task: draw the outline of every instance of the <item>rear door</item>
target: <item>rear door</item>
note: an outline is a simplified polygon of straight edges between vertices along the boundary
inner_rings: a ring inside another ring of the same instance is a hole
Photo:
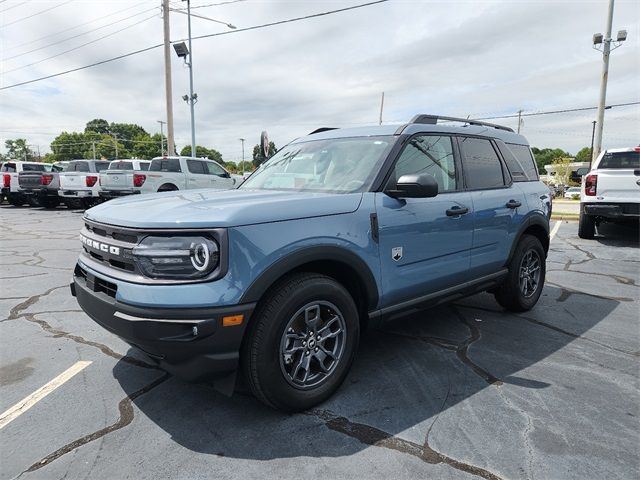
[[[476,278],[497,272],[505,265],[520,224],[528,210],[524,193],[512,179],[510,174],[503,162],[493,141],[487,138],[458,136],[461,154],[466,188],[470,192],[473,205],[473,242],[471,251],[469,275]]]
[[[205,162],[198,160],[194,160],[190,159],[186,161],[189,172],[187,176],[188,184],[187,188],[192,189],[210,188],[210,182],[208,173]]]
[[[379,244],[383,291],[383,304],[390,305],[423,296],[466,281],[473,233],[473,207],[470,193],[464,191],[455,141],[452,137],[444,135],[419,134],[409,140],[398,157],[384,189],[395,189],[396,182],[403,175],[415,173],[427,173],[435,177],[439,187],[439,194],[432,198],[417,198],[395,199],[382,192],[376,193],[376,210],[379,228]]]

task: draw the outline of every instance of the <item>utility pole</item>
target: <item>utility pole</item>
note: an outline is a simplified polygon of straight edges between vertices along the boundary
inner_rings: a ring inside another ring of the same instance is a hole
[[[193,88],[193,54],[192,45],[191,22],[190,0],[186,0],[187,2],[188,30],[188,38],[189,60],[188,64],[189,68],[190,96],[189,102],[190,106],[191,126],[191,156],[196,158],[195,120],[194,109],[195,102],[197,101],[197,95],[194,95]]]
[[[384,104],[384,92],[383,90],[381,97],[381,101],[379,119],[379,125],[382,125],[383,112]]]
[[[93,160],[96,160],[96,156],[95,141],[92,141]]]
[[[114,134],[113,137],[114,137],[115,145],[115,158],[117,161],[118,157],[118,147],[117,134]]]
[[[161,151],[161,156],[164,156],[164,141],[163,126],[166,122],[159,120],[160,121],[156,121],[160,124],[161,133],[160,146],[161,148],[160,153]]]
[[[606,99],[606,92],[608,79],[609,59],[611,51],[620,46],[626,40],[627,34],[626,30],[622,30],[618,31],[616,40],[611,39],[612,26],[614,7],[614,0],[609,0],[606,30],[604,37],[599,33],[593,34],[593,48],[599,50],[598,46],[602,44],[603,61],[597,117],[596,121],[595,144],[592,153],[592,162],[599,155],[602,149],[602,141],[604,121],[604,115]],[[612,49],[611,43],[616,42]]]
[[[591,155],[590,168],[593,163],[594,140],[595,132],[597,121],[593,120],[595,121],[592,121],[592,129],[591,144],[590,151]]]
[[[170,43],[170,30],[169,7],[169,0],[162,0],[162,1],[164,36],[164,51],[165,73],[165,94],[166,98],[167,130],[167,149],[169,155],[173,155],[175,151],[173,116],[172,89]]]
[[[244,177],[244,145],[245,139],[243,138],[238,139],[241,141],[242,147],[242,174]]]
[[[521,126],[522,122],[521,118],[522,112],[522,110],[519,110],[518,113],[518,122],[517,133],[520,134]]]

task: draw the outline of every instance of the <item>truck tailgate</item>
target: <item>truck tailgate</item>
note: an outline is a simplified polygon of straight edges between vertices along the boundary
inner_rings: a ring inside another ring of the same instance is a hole
[[[87,189],[86,185],[85,178],[87,174],[83,172],[63,172],[59,174],[60,184],[60,188],[63,190],[68,190]]]
[[[31,190],[29,189],[40,188],[42,185],[41,180],[42,172],[22,172],[18,174],[18,179],[20,188]]]
[[[104,171],[100,173],[100,184],[103,189],[114,190],[129,189],[133,189],[133,171],[117,170],[111,171]]]
[[[635,203],[640,202],[640,170],[636,169],[599,169],[594,173],[597,173],[597,180],[596,201],[618,203]]]

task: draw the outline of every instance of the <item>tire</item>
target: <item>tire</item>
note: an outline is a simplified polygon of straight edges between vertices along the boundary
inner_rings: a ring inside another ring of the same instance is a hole
[[[21,195],[20,195],[11,194],[7,196],[8,203],[15,207],[17,207],[22,206],[25,202],[25,198]]]
[[[40,207],[41,205],[41,204],[39,200],[40,199],[31,196],[27,197],[27,202],[30,207]]]
[[[241,360],[244,376],[253,394],[266,405],[285,412],[293,412],[306,410],[325,400],[335,392],[344,380],[354,359],[359,339],[359,322],[358,311],[353,299],[343,286],[330,277],[313,273],[291,274],[275,284],[261,301],[246,335],[241,352]],[[308,329],[307,318],[311,324],[318,321],[315,328]],[[323,353],[330,350],[337,360]],[[321,373],[321,362],[328,373]],[[329,335],[320,341],[319,336]],[[291,348],[289,355],[284,351]]]
[[[40,199],[40,202],[43,207],[47,209],[53,209],[57,207],[60,203],[60,202],[59,198],[53,197],[48,197]]]
[[[509,265],[507,278],[495,291],[494,295],[497,302],[506,309],[513,312],[522,312],[530,310],[537,302],[543,289],[546,271],[545,254],[543,247],[539,239],[531,235],[523,235],[518,244]],[[529,282],[524,278],[526,286],[530,291],[523,291],[523,285],[521,285],[521,275],[522,267],[533,273],[528,274]],[[536,268],[528,263],[532,259],[534,263],[537,258],[537,270],[531,270]]]
[[[586,214],[583,210],[582,204],[581,206],[579,217],[578,234],[579,237],[585,239],[593,239],[595,235],[595,219],[593,216]]]

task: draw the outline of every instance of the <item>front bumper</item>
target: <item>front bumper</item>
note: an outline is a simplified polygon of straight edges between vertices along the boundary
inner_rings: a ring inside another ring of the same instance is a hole
[[[582,204],[583,212],[588,215],[596,216],[613,220],[636,219],[640,219],[640,204]]]
[[[80,306],[93,320],[131,345],[142,351],[157,362],[161,368],[176,376],[188,381],[199,381],[226,377],[238,370],[239,352],[245,329],[255,307],[255,303],[231,306],[204,308],[160,308],[138,307],[119,302],[114,298],[116,285],[97,277],[78,266],[75,271],[71,289]],[[224,327],[222,323],[223,316],[244,315],[244,321],[239,325]]]
[[[99,192],[99,197],[106,199],[110,199],[117,198],[134,194],[140,194],[140,191],[131,189],[129,190],[104,190]]]

